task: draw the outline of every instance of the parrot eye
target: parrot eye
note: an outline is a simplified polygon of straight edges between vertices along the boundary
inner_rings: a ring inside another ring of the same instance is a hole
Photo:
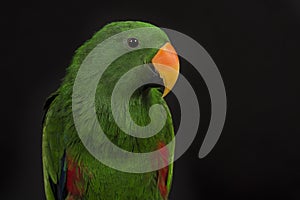
[[[138,39],[134,38],[128,38],[127,40],[128,46],[132,48],[136,48],[139,44],[139,43]]]

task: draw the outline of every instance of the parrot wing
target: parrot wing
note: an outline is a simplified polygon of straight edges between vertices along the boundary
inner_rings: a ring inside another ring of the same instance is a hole
[[[64,200],[67,193],[65,188],[66,182],[66,156],[63,138],[63,129],[60,122],[61,118],[55,114],[57,113],[56,106],[52,106],[57,102],[58,92],[57,92],[51,95],[47,100],[44,107],[45,113],[43,121],[43,135],[42,154],[44,173],[44,177],[45,191],[47,200]]]

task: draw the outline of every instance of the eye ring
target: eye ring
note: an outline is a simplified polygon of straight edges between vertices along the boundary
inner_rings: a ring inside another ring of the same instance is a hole
[[[135,38],[131,37],[133,38],[128,38],[127,41],[128,46],[132,48],[135,48],[139,46],[139,40]]]

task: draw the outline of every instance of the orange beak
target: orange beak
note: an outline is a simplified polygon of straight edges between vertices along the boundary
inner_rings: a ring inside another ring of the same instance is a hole
[[[162,96],[165,97],[171,90],[174,86],[178,78],[179,72],[179,59],[177,54],[173,46],[168,42],[163,46],[162,46],[152,60],[152,63],[155,69],[156,69],[160,76],[163,80],[165,88]]]

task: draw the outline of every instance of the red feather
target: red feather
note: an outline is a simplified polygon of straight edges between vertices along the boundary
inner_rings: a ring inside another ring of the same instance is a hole
[[[158,187],[162,196],[165,198],[166,198],[167,194],[168,194],[167,187],[168,169],[170,168],[167,166],[158,171]],[[167,148],[162,148],[166,146],[165,145],[163,142],[159,142],[158,144],[158,148],[160,153],[161,161],[159,162],[163,162],[163,165],[167,165],[168,163],[169,152]]]
[[[70,197],[75,196],[79,196],[80,198],[83,194],[83,178],[81,170],[77,163],[72,159],[68,157],[67,158],[67,180],[66,187],[67,185],[67,190],[69,193]]]

